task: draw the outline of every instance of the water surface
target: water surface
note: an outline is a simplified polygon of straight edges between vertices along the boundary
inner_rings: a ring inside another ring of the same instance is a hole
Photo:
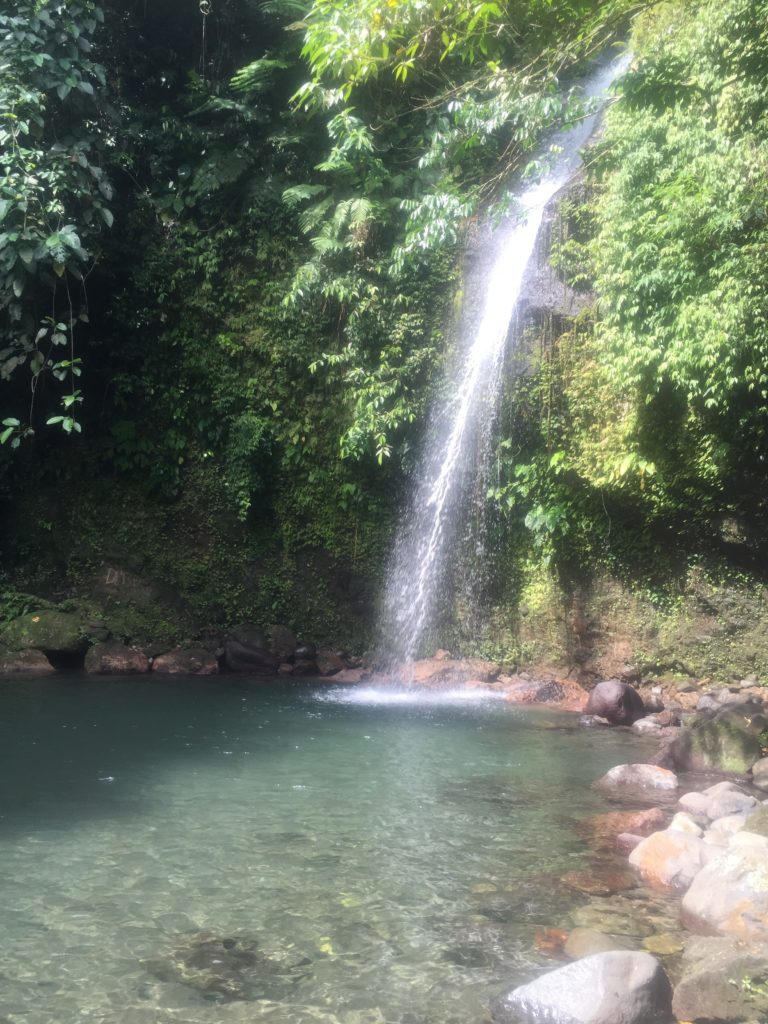
[[[588,784],[615,763],[643,758],[644,745],[625,731],[585,731],[566,713],[523,710],[487,696],[439,695],[417,704],[407,696],[329,686],[222,680],[57,680],[0,685],[1,724],[0,823],[0,1020],[8,1024],[167,1024],[223,1024],[269,1020],[273,1024],[473,1024],[482,1020],[489,998],[540,965],[532,951],[535,928],[561,923],[574,898],[558,884],[560,874],[588,864],[590,854],[573,830],[577,820],[603,808]],[[246,980],[244,997],[230,1000],[156,968],[202,938],[257,944],[270,960],[304,965],[275,981]]]

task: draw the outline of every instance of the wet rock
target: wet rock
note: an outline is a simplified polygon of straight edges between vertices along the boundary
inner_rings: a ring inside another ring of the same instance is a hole
[[[143,966],[161,981],[181,983],[194,989],[206,996],[225,1002],[243,1000],[271,999],[279,1000],[289,995],[296,983],[309,974],[310,960],[296,955],[267,954],[261,950],[257,941],[252,937],[237,935],[223,937],[207,932],[197,932],[166,955],[144,962]]]
[[[87,652],[84,663],[85,671],[89,674],[114,675],[143,674],[149,672],[149,662],[145,653],[138,648],[125,645],[115,641],[96,644]]]
[[[313,643],[304,641],[300,641],[297,646],[295,652],[295,659],[297,660],[314,661],[317,651],[316,645]]]
[[[219,673],[218,664],[213,654],[202,648],[179,648],[158,656],[154,660],[152,664],[152,672],[162,674],[176,674],[205,676]]]
[[[337,653],[327,648],[322,648],[317,651],[315,661],[321,676],[332,676],[344,670],[348,667],[346,661]]]
[[[552,679],[524,679],[512,676],[510,682],[506,683],[504,687],[505,700],[515,703],[550,703],[562,701],[564,694],[563,687],[556,681]]]
[[[697,875],[683,899],[681,913],[683,923],[695,933],[728,935],[747,941],[768,942],[768,838],[743,831],[732,836],[726,849],[720,851]]]
[[[499,997],[490,1007],[493,1020],[502,1024],[546,1021],[550,1024],[662,1024],[668,1024],[671,1019],[671,984],[661,965],[647,952],[613,951],[588,956],[544,975]]]
[[[630,726],[645,715],[645,708],[640,694],[629,684],[617,679],[610,679],[599,682],[591,692],[584,711],[588,715],[594,715],[606,719],[613,725],[626,725]]]
[[[685,892],[698,874],[714,857],[713,848],[705,843],[699,837],[683,832],[667,829],[645,838],[630,854],[629,862],[637,871],[643,882],[651,888],[665,892]]]
[[[608,934],[635,937],[644,937],[653,933],[654,928],[641,908],[621,905],[620,898],[598,899],[575,909],[569,914],[574,926],[588,928]]]
[[[655,956],[673,956],[681,952],[683,948],[684,942],[682,935],[674,933],[665,932],[649,936],[642,940],[642,945],[645,950]]]
[[[611,769],[603,776],[593,784],[597,788],[613,791],[641,791],[645,790],[672,791],[678,787],[678,778],[672,771],[650,764],[639,763],[618,765]]]
[[[761,745],[759,735],[751,726],[751,719],[755,709],[753,705],[740,705],[723,709],[710,716],[696,716],[690,726],[684,727],[670,745],[670,752],[678,769],[689,771],[703,771],[712,770],[728,773],[746,773],[761,755]]]
[[[555,928],[538,928],[535,933],[534,944],[536,951],[546,956],[556,956],[562,953],[566,942],[570,934],[563,929]]]
[[[33,650],[25,650],[13,652],[0,652],[0,677],[8,677],[28,675],[47,675],[55,672],[55,668],[51,664],[47,657],[41,651]]]
[[[622,936],[612,936],[596,930],[587,928],[575,928],[570,932],[564,946],[564,952],[572,959],[578,959],[598,953],[620,950],[629,951],[638,949],[636,940]]]
[[[361,682],[366,676],[366,671],[361,668],[348,668],[342,670],[334,675],[334,681],[343,684],[355,684]]]
[[[576,830],[593,846],[599,849],[614,849],[617,835],[627,833],[642,837],[646,836],[665,827],[667,820],[667,814],[663,809],[656,807],[642,810],[615,811],[593,816]]]
[[[0,644],[9,650],[19,651],[26,650],[36,650],[53,654],[75,654],[84,653],[88,646],[88,640],[83,623],[79,617],[73,614],[56,610],[41,610],[18,617],[7,624],[0,632]]]
[[[617,853],[627,856],[637,847],[644,837],[630,833],[620,833],[615,840],[615,849]]]
[[[768,993],[749,983],[762,982],[768,974],[768,948],[760,945],[744,945],[729,938],[711,937],[692,937],[686,945],[683,957],[683,972],[674,990],[673,1009],[679,1019],[692,1022],[717,1021],[723,1024],[742,1024],[746,1021],[765,1018],[768,1013]]]
[[[224,665],[229,671],[256,674],[275,674],[280,662],[271,651],[266,633],[258,627],[251,625],[244,625],[239,627],[226,637],[224,643]]]
[[[479,659],[454,660],[450,659],[425,659],[414,662],[412,666],[412,682],[418,685],[442,687],[443,686],[459,685],[471,678],[484,683],[496,681],[501,670],[497,664]]]
[[[268,635],[269,649],[272,655],[280,662],[289,662],[294,656],[297,646],[297,640],[295,635],[288,627],[278,624],[274,624],[269,627]]]

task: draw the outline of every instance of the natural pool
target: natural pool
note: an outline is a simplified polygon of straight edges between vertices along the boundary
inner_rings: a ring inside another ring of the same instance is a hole
[[[59,678],[0,685],[0,744],[6,763],[0,778],[0,1020],[5,1024],[199,1024],[268,1021],[272,1024],[474,1024],[483,1020],[489,998],[535,969],[534,931],[560,922],[575,898],[558,884],[559,875],[587,863],[591,856],[573,829],[577,820],[605,808],[588,784],[616,762],[643,759],[648,746],[624,730],[588,732],[569,714],[513,707],[484,694],[436,694],[421,699],[329,686],[218,679],[97,681]]]

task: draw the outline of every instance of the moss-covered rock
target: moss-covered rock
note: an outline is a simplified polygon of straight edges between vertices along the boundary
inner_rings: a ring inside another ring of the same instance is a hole
[[[747,773],[761,754],[760,737],[751,729],[749,716],[742,713],[739,707],[725,709],[710,717],[697,717],[692,725],[681,730],[680,734],[673,742],[670,748],[676,767],[680,769],[697,771],[714,770],[729,773]]]
[[[58,653],[75,654],[84,652],[90,646],[87,633],[79,617],[73,614],[56,610],[41,610],[16,618],[6,625],[0,634],[0,644],[8,650],[35,650]]]

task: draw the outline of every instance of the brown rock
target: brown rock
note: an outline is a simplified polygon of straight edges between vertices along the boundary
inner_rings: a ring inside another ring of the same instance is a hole
[[[366,675],[365,669],[359,668],[348,668],[342,670],[334,675],[334,682],[349,684],[356,684],[361,682]]]
[[[149,662],[147,656],[142,650],[113,641],[96,644],[90,648],[85,657],[84,667],[87,674],[116,675],[143,674],[149,672]]]
[[[629,855],[629,862],[637,871],[643,882],[651,888],[665,892],[685,892],[699,873],[715,856],[714,848],[696,836],[683,832],[670,829],[654,833],[642,841]]]
[[[563,687],[553,679],[534,679],[528,678],[524,679],[512,676],[504,687],[505,699],[514,703],[545,703],[560,702],[564,695]]]
[[[615,849],[616,837],[623,833],[630,833],[636,836],[645,837],[665,827],[668,816],[662,808],[656,807],[650,809],[631,811],[616,811],[593,816],[577,829],[592,846],[601,849]]]
[[[46,675],[56,672],[46,656],[41,651],[33,650],[24,650],[15,652],[0,652],[0,677],[10,677],[22,675]]]
[[[218,673],[218,664],[214,656],[206,650],[197,648],[193,649],[186,649],[180,648],[154,658],[151,671],[161,674],[176,674],[205,676]]]

